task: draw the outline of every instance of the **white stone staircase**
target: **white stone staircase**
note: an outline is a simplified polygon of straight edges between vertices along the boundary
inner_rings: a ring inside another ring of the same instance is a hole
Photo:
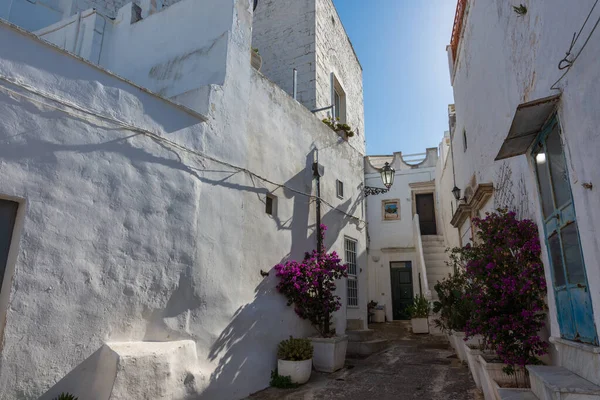
[[[435,284],[439,281],[448,276],[449,273],[452,273],[452,268],[446,265],[448,258],[446,251],[445,253],[446,248],[443,236],[439,235],[426,235],[421,237],[423,249],[423,253],[428,284],[433,299],[437,299],[437,294],[434,289]]]

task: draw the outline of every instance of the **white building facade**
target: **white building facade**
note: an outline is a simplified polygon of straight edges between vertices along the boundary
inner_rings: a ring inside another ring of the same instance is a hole
[[[50,399],[63,390],[94,399],[169,398],[238,399],[266,387],[275,364],[277,343],[291,335],[302,338],[314,334],[308,323],[300,320],[275,288],[277,280],[270,268],[286,259],[297,259],[316,246],[313,164],[316,160],[326,168],[321,180],[322,220],[329,228],[325,245],[356,264],[357,275],[352,278],[366,293],[366,220],[362,187],[364,172],[362,139],[348,142],[323,124],[318,117],[249,65],[252,42],[253,4],[247,0],[184,0],[155,10],[126,4],[111,19],[97,10],[85,10],[55,22],[53,26],[35,27],[38,37],[0,19],[0,225],[0,266],[4,275],[0,295],[0,386],[6,398]],[[367,295],[355,296],[349,309],[346,280],[337,285],[344,307],[333,317],[337,333],[344,333],[348,320],[363,326],[367,318]],[[344,182],[344,193],[340,196],[337,182]]]
[[[458,232],[460,245],[467,243],[472,236],[471,218],[500,207],[515,210],[520,218],[532,218],[538,224],[548,291],[550,341],[553,345],[552,362],[566,371],[600,386],[598,334],[600,323],[600,244],[596,230],[600,223],[600,198],[595,192],[600,176],[600,165],[597,154],[600,150],[600,135],[597,128],[600,118],[597,107],[600,85],[598,62],[600,42],[594,28],[600,14],[593,0],[578,2],[576,6],[558,1],[527,1],[525,13],[518,14],[510,3],[502,2],[491,3],[459,0],[452,43],[448,48],[455,103],[455,123],[451,123],[452,165],[445,167],[455,178],[444,172],[442,202],[453,208],[451,223],[444,222],[444,230]],[[456,202],[448,189],[452,178],[461,191],[462,201]],[[573,32],[581,32],[574,39]]]
[[[405,308],[412,303],[415,296],[422,295],[431,299],[433,295],[433,286],[450,272],[446,264],[445,241],[441,228],[441,210],[436,185],[436,167],[438,163],[438,148],[430,148],[423,154],[404,156],[399,152],[386,156],[369,156],[365,158],[365,182],[367,192],[373,192],[370,188],[382,187],[380,172],[386,163],[396,170],[394,182],[388,192],[369,195],[367,199],[369,290],[369,301],[375,301],[380,306],[384,306],[387,321],[410,319]]]

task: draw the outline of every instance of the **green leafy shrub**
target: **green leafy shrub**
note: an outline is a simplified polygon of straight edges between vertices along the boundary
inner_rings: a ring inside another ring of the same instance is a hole
[[[290,335],[290,339],[280,342],[278,349],[278,358],[282,360],[291,361],[302,361],[311,359],[313,355],[313,347],[310,340],[306,339],[294,338]]]
[[[429,316],[431,308],[430,302],[422,295],[417,295],[414,299],[413,304],[407,308],[407,312],[410,314],[411,318],[426,318]]]
[[[433,303],[433,312],[440,316],[433,323],[444,332],[449,333],[453,331],[457,331],[461,332],[465,330],[467,323],[471,317],[474,310],[474,304],[472,299],[464,294],[478,290],[472,280],[468,280],[465,271],[465,257],[468,257],[464,249],[459,248],[455,248],[450,251],[449,257],[450,261],[446,263],[453,268],[455,274],[450,274],[441,281],[438,281],[434,287],[439,299]]]
[[[277,370],[273,370],[271,373],[271,377],[270,386],[278,388],[287,389],[294,388],[298,387],[298,385],[292,382],[291,377],[289,376],[282,376],[278,374]]]
[[[78,400],[78,398],[68,393],[61,393],[59,396],[54,398],[53,400]]]

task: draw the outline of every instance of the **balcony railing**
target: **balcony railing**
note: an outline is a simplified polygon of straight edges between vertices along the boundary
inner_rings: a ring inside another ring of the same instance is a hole
[[[457,55],[460,37],[462,30],[467,0],[458,0],[454,23],[452,32],[451,43],[452,56],[454,61],[457,59]]]

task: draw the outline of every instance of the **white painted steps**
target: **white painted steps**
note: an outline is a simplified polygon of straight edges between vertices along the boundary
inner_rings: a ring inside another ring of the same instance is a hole
[[[596,385],[577,375],[563,367],[551,366],[526,366],[529,372],[532,392],[536,395],[539,400],[600,400],[600,386]]]
[[[423,253],[428,284],[434,300],[437,299],[437,294],[434,289],[436,283],[446,277],[452,272],[452,269],[445,264],[448,259],[444,238],[440,235],[427,235],[421,237],[423,247]]]

